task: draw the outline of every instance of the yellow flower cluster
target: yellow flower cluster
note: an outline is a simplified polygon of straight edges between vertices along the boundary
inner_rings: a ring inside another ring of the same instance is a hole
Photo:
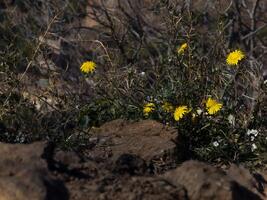
[[[245,57],[244,53],[240,50],[235,50],[228,54],[227,58],[226,59],[226,63],[229,65],[236,65]],[[89,73],[93,73],[95,71],[96,67],[96,63],[92,61],[87,61],[81,64],[80,70],[84,73],[88,74]],[[188,48],[188,44],[187,43],[183,43],[177,50],[178,54],[184,54],[185,50]],[[167,110],[169,110],[168,108]]]
[[[80,70],[84,73],[89,74],[87,73],[92,73],[94,72],[96,67],[96,63],[95,63],[92,61],[87,61],[85,62],[81,65]]]
[[[244,57],[245,59],[245,54],[240,50],[235,50],[231,52],[227,55],[226,62],[229,65],[237,65]],[[185,50],[188,48],[188,44],[187,43],[183,43],[180,47],[177,48],[177,52],[180,56],[180,54],[184,54]]]
[[[154,103],[146,103],[143,108],[143,112],[144,116],[147,116],[154,111],[156,106],[155,105]],[[174,108],[172,104],[168,102],[164,102],[162,105],[162,110],[165,112],[169,112],[167,113],[173,112]]]
[[[167,102],[164,102],[162,105],[163,112],[164,111],[169,113],[173,113],[174,120],[176,121],[180,121],[184,116],[192,111],[192,109],[185,105],[176,106],[178,107],[174,108],[174,107],[171,103]],[[213,115],[215,114],[222,109],[222,104],[211,98],[208,98],[206,101],[206,108],[207,112],[209,115]],[[144,105],[143,109],[143,113],[146,117],[156,109],[156,105],[153,103],[148,103]],[[202,112],[203,111],[198,109],[196,112],[192,113],[192,117],[193,119],[197,117],[196,116],[201,114]]]

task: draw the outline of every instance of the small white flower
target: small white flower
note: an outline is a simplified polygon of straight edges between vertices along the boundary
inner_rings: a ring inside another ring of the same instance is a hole
[[[251,150],[254,151],[258,148],[257,147],[254,142],[251,147]]]
[[[235,118],[231,113],[228,117],[228,122],[232,125],[234,126],[235,124]]]
[[[252,135],[256,137],[257,137],[258,133],[258,131],[254,129],[248,129],[246,134],[249,136]]]
[[[156,99],[154,99],[155,103],[159,104],[160,102],[160,100]]]
[[[198,115],[201,115],[203,111],[201,110],[203,109],[198,108],[200,109],[196,109],[198,110],[196,111]]]
[[[140,74],[141,76],[145,76],[145,72],[143,70]]]
[[[257,130],[254,134],[255,137],[257,137],[259,133]]]
[[[214,143],[213,141],[213,146],[216,147],[220,146],[219,145],[219,144],[216,140]]]

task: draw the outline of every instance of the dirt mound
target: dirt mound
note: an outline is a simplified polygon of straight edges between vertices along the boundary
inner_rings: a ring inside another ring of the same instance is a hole
[[[76,200],[117,199],[121,200],[128,199],[132,200],[141,199],[146,200],[162,199],[166,200],[189,199],[266,199],[266,177],[256,174],[252,174],[244,168],[233,165],[226,171],[207,164],[196,161],[187,161],[180,166],[176,165],[175,152],[175,146],[172,141],[177,137],[177,133],[172,129],[166,127],[154,121],[128,122],[121,120],[116,120],[94,130],[91,140],[92,145],[84,152],[65,152],[45,143],[40,142],[27,145],[0,143],[0,199],[6,200],[35,199],[69,199]],[[156,164],[156,158],[164,165]],[[167,157],[171,162],[165,162]]]

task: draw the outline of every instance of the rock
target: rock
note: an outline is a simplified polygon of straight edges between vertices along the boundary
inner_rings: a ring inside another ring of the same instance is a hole
[[[227,175],[233,179],[239,184],[248,189],[254,192],[254,193],[258,193],[258,195],[262,195],[259,193],[260,189],[258,185],[258,183],[254,176],[250,172],[249,170],[244,168],[245,167],[234,165],[236,164],[232,164],[228,170],[227,171]]]
[[[97,181],[92,181],[88,184],[77,183],[71,186],[71,194],[70,199],[75,200],[104,200],[102,199],[111,200],[172,200],[187,200],[186,195],[186,190],[181,186],[175,186],[169,183],[165,180],[160,178],[154,177],[147,177],[125,176],[119,178],[116,176],[109,175]]]
[[[41,142],[37,142],[32,144],[8,144],[0,143],[0,200],[26,200],[30,199],[39,200],[46,200],[67,199],[67,193],[65,188],[62,183],[55,180],[50,173],[48,169],[47,162],[42,158],[46,152],[47,147],[46,143]]]
[[[162,25],[164,18],[163,20],[162,16],[167,14],[161,11],[163,10],[156,10],[156,6],[159,6],[164,4],[169,8],[173,8],[177,13],[185,11],[188,6],[192,11],[204,13],[210,13],[212,16],[222,14],[226,11],[232,1],[228,0],[220,0],[214,1],[198,0],[190,1],[190,2],[182,0],[169,0],[164,3],[160,4],[160,1],[156,0],[147,0],[139,1],[131,0],[127,1],[117,0],[110,0],[104,2],[100,0],[90,0],[87,9],[88,15],[84,20],[83,25],[89,27],[93,27],[99,25],[95,19],[97,18],[94,15],[102,11],[99,9],[97,10],[98,7],[106,8],[109,13],[115,15],[113,14],[121,15],[121,19],[126,16],[120,13],[120,8],[122,13],[126,13],[130,16],[137,15],[140,19],[140,23],[147,24],[153,24],[153,26],[158,28],[161,23]],[[103,20],[105,18],[100,18]]]
[[[113,172],[121,174],[125,174],[126,173],[132,175],[140,175],[144,174],[147,170],[147,166],[144,160],[137,156],[129,154],[123,154],[118,158],[113,167]]]
[[[41,200],[45,200],[46,198],[46,188],[43,182],[40,178],[40,173],[36,171],[23,170],[14,176],[8,176],[0,177],[0,199],[3,200],[26,200],[30,199]]]
[[[174,164],[176,159],[175,146],[172,142],[177,136],[176,130],[167,127],[157,122],[150,120],[135,122],[120,120],[115,120],[104,125],[98,129],[94,129],[92,135],[94,146],[90,146],[85,153],[81,152],[77,153],[71,151],[65,152],[43,142],[38,142],[31,144],[8,144],[0,143],[0,200],[62,200],[66,199],[77,200],[122,200],[126,199],[133,200],[162,200],[190,200],[218,199],[225,200],[255,200],[266,199],[266,173],[253,174],[244,168],[232,164],[229,169],[224,170],[198,161],[186,161],[177,169],[167,171],[163,169],[164,174],[150,173],[155,164],[153,162],[157,157],[164,161],[167,156]],[[90,156],[97,154],[96,159]]]
[[[243,180],[247,180],[246,177],[241,177],[235,178],[228,175],[223,171],[207,164],[201,162],[195,161],[187,161],[180,166],[176,169],[166,173],[163,177],[170,181],[173,185],[179,184],[183,185],[187,190],[187,193],[190,200],[205,200],[209,199],[228,200],[238,199],[243,200],[251,200],[253,199],[258,200],[262,199],[258,195],[254,193],[250,190],[242,185],[239,184],[238,181]]]
[[[59,151],[57,151],[54,156],[54,160],[61,163],[62,164],[69,167],[73,168],[81,162],[81,160],[78,155],[74,152],[68,151],[70,152],[66,152],[61,150]]]
[[[260,191],[262,191],[262,193],[266,200],[267,198],[267,170],[263,171],[261,173],[255,174],[254,173],[254,177],[258,180]]]
[[[147,200],[187,200],[186,190],[180,185],[173,186],[165,180],[163,179],[153,177],[128,177],[130,178],[125,178],[118,181],[115,179],[112,187],[106,184],[101,186],[103,191],[105,192],[101,197],[105,199],[128,200],[134,200],[138,199]],[[99,197],[95,199],[100,199]]]
[[[10,144],[0,143],[0,176],[6,176],[15,175],[21,171],[26,169],[33,170],[35,169],[44,170],[47,168],[47,164],[45,160],[43,159],[42,158],[46,144],[42,142],[38,142],[30,145],[22,144]]]
[[[267,196],[267,172],[266,170],[264,177],[263,175],[264,178],[263,183],[264,181],[264,186],[266,187],[263,188],[264,192],[263,192],[266,198]]]
[[[101,144],[100,146],[104,146],[108,145],[110,149],[110,153],[117,161],[117,158],[124,154],[130,154],[135,155],[145,160],[149,164],[154,161],[163,164],[171,163],[175,163],[177,157],[175,153],[176,151],[176,145],[173,141],[177,138],[177,131],[173,128],[167,127],[162,124],[152,120],[147,120],[136,122],[129,122],[122,120],[117,120],[107,123],[100,127],[101,128],[92,135],[98,136]]]

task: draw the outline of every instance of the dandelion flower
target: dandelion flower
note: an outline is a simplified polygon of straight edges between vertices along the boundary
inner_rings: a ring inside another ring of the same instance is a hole
[[[174,117],[175,121],[179,121],[180,119],[184,117],[184,115],[188,113],[189,111],[190,113],[190,111],[187,106],[180,106],[176,108],[174,112]]]
[[[240,61],[245,57],[244,53],[240,50],[236,50],[228,54],[226,61],[228,65],[237,65],[239,61]]]
[[[96,63],[95,63],[92,61],[87,61],[85,62],[81,65],[80,70],[84,73],[89,74],[87,73],[92,73],[94,72],[96,67]]]
[[[168,102],[164,102],[162,106],[162,109],[166,112],[171,112],[175,109],[174,108],[172,104]]]
[[[217,102],[217,101],[210,98],[208,98],[208,100],[206,102],[206,108],[209,114],[212,115],[216,113],[220,110],[221,110],[222,106],[222,104]]]
[[[184,43],[178,48],[177,49],[178,54],[184,54],[185,50],[187,49],[188,45],[187,43]]]
[[[143,112],[144,116],[148,116],[149,114],[155,110],[155,104],[153,103],[149,103],[145,104],[143,108]]]

